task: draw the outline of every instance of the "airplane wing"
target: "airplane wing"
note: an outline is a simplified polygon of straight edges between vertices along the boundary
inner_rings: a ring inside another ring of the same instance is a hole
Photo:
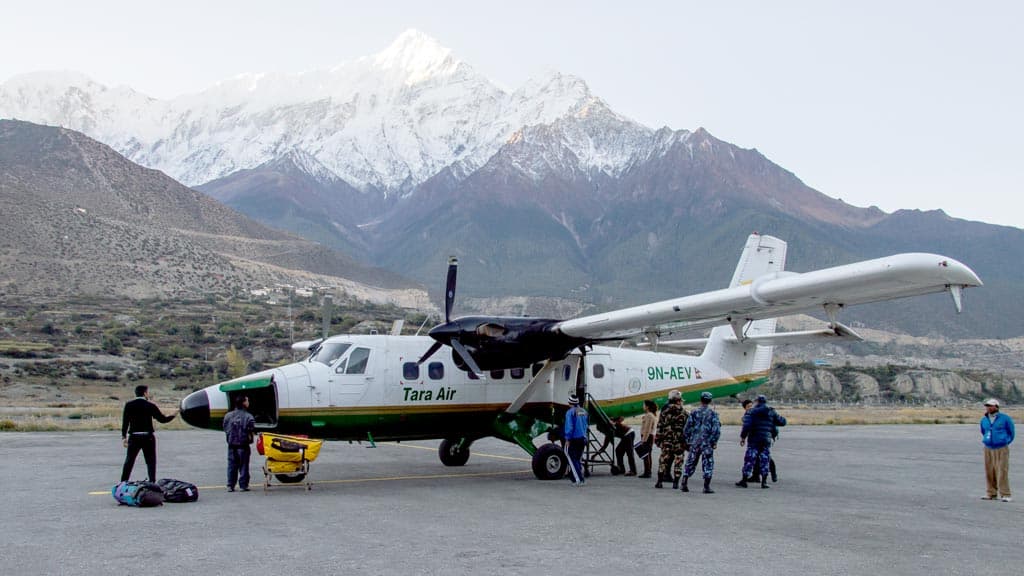
[[[769,346],[816,343],[832,343],[842,341],[863,341],[862,337],[851,328],[838,322],[834,322],[828,327],[815,330],[784,332],[752,336],[746,336],[745,341],[755,344]],[[709,338],[695,338],[691,339],[667,340],[658,340],[654,342],[641,342],[636,345],[640,348],[665,348],[684,351],[703,351],[708,343]],[[730,337],[726,340],[736,342],[736,338]]]
[[[658,326],[673,324],[676,330],[697,330],[731,323],[738,338],[742,339],[742,327],[750,321],[806,312],[824,308],[833,317],[836,310],[848,306],[945,291],[950,291],[959,312],[962,288],[983,285],[972,269],[955,260],[941,255],[922,253],[906,253],[803,273],[775,271],[729,288],[558,322],[552,329],[575,338],[602,340],[627,338],[646,333],[660,334]]]

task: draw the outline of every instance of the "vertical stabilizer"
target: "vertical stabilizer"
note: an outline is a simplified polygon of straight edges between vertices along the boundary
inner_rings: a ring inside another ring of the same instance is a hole
[[[737,376],[766,371],[771,368],[772,354],[772,347],[742,342],[735,332],[739,330],[742,337],[771,334],[775,332],[777,319],[773,318],[747,322],[740,318],[736,318],[736,326],[718,326],[712,330],[702,356],[711,361],[732,375]],[[784,271],[787,245],[783,240],[770,236],[755,234],[749,235],[729,286],[730,288],[750,284],[761,277],[772,275]]]

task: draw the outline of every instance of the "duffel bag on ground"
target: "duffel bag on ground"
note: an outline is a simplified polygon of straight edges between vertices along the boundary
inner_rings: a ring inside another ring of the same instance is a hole
[[[157,483],[163,491],[164,501],[174,503],[193,502],[198,500],[199,495],[197,487],[193,484],[183,481],[167,478],[157,480]]]
[[[120,482],[112,488],[112,495],[117,502],[124,505],[140,507],[144,507],[161,506],[164,501],[164,495],[161,487],[157,484],[145,481],[135,481],[131,482]]]

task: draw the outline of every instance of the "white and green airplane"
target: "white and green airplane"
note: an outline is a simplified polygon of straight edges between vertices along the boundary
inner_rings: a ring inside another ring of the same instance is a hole
[[[374,335],[340,335],[292,346],[310,352],[304,360],[207,387],[181,400],[181,417],[194,427],[219,429],[235,394],[247,394],[259,430],[339,440],[390,440],[443,439],[439,451],[442,463],[451,467],[466,464],[473,441],[490,435],[519,445],[533,456],[533,470],[539,479],[561,478],[567,466],[564,450],[549,441],[565,414],[569,393],[587,394],[608,417],[639,415],[646,398],[662,404],[669,390],[680,390],[686,403],[696,401],[704,390],[719,398],[734,395],[767,382],[774,345],[821,340],[860,340],[858,334],[835,319],[845,306],[949,291],[959,313],[964,288],[983,285],[974,271],[956,260],[935,254],[907,253],[803,273],[784,272],[787,244],[776,237],[754,234],[748,238],[729,288],[567,320],[526,317],[473,316],[450,319],[455,293],[457,261],[449,262],[445,303],[445,322],[431,329],[428,336]],[[831,321],[820,330],[774,333],[777,317],[823,309]],[[598,345],[646,335],[652,350]],[[668,341],[665,336],[711,328],[708,338]],[[703,348],[699,356],[654,351],[661,347]]]

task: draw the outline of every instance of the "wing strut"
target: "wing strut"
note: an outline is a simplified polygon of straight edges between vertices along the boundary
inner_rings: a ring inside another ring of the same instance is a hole
[[[547,379],[554,369],[554,362],[548,358],[544,363],[541,369],[523,389],[520,393],[505,410],[506,413],[513,414],[522,409],[526,402],[533,394],[539,384]]]

